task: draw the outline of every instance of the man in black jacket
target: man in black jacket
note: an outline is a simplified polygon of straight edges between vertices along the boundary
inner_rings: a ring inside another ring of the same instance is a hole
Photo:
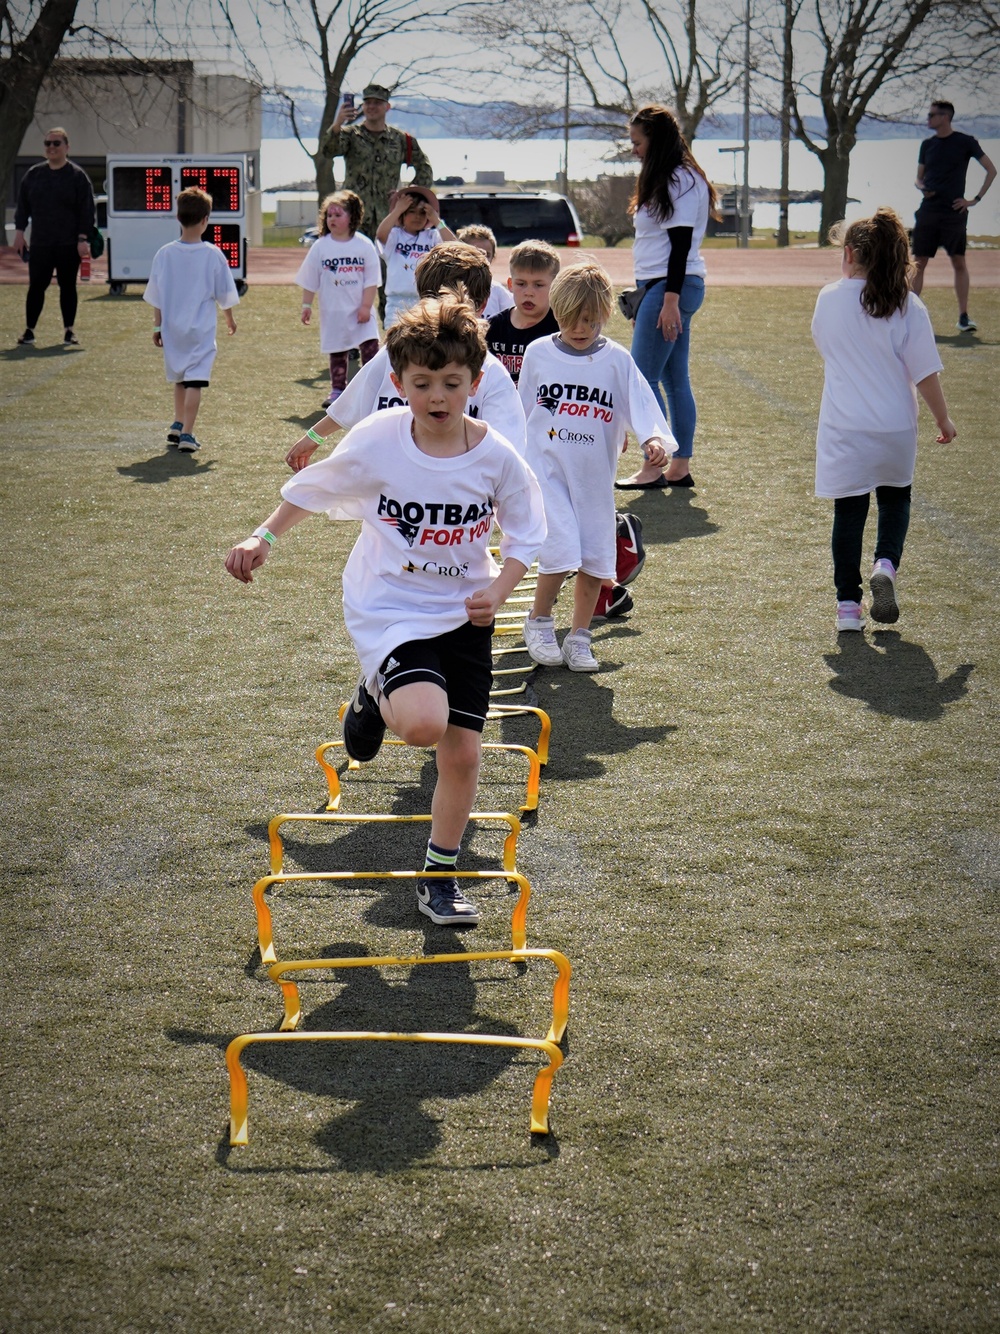
[[[56,126],[44,138],[45,160],[29,169],[22,180],[15,212],[14,248],[21,257],[26,250],[24,232],[30,218],[32,227],[30,249],[28,253],[29,285],[26,301],[26,328],[18,343],[31,346],[35,340],[34,329],[43,307],[46,293],[54,271],[59,285],[65,344],[79,344],[74,329],[77,307],[76,281],[81,259],[90,256],[89,239],[95,224],[95,204],[90,180],[82,169],[68,159],[69,141],[65,129]]]

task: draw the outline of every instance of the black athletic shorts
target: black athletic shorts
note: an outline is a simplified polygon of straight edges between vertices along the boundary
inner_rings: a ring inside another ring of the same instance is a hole
[[[911,240],[912,254],[919,258],[933,258],[939,247],[943,247],[949,256],[960,257],[965,255],[967,240],[967,214],[963,212],[951,212],[937,211],[930,213],[917,211]]]
[[[386,697],[402,686],[422,681],[432,682],[446,691],[449,704],[449,724],[482,733],[489,704],[489,693],[492,683],[492,627],[479,627],[468,621],[456,629],[429,639],[408,641],[393,650],[382,663],[378,675],[378,685]]]
[[[189,388],[204,388],[209,387],[209,381],[205,380],[183,380],[179,382],[180,386],[186,389]]]

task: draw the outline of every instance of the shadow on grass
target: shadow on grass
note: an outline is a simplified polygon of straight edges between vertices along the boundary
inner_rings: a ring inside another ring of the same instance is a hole
[[[203,475],[215,469],[216,461],[207,459],[199,460],[196,455],[170,450],[142,461],[116,468],[122,477],[132,477],[136,483],[151,484],[165,483],[177,478]]]
[[[524,1066],[524,1098],[510,1114],[526,1116],[537,1057],[518,1058],[516,1048],[357,1041],[337,1043],[254,1044],[245,1049],[242,1059],[250,1084],[249,1117],[252,1135],[261,1097],[255,1077],[263,1076],[310,1095],[353,1104],[311,1134],[314,1145],[336,1162],[336,1170],[385,1174],[403,1170],[431,1155],[441,1142],[439,1123],[422,1105],[426,1100],[460,1099],[484,1090],[513,1063]],[[302,1031],[457,1032],[514,1035],[519,1031],[511,1024],[476,1013],[476,982],[468,964],[415,966],[404,982],[394,984],[375,969],[342,969],[323,975],[328,986],[338,985],[335,997],[309,1012],[301,1024]],[[231,1036],[173,1028],[165,1036],[182,1046],[209,1045],[224,1053]],[[425,937],[426,953],[461,953],[460,932],[428,927]],[[216,1152],[220,1165],[252,1175],[273,1172],[331,1170],[316,1168],[233,1166],[227,1134]],[[321,948],[315,957],[367,957],[368,947],[354,941],[337,941]],[[558,1156],[558,1146],[551,1136],[533,1137],[549,1157]],[[541,1158],[505,1165],[521,1168],[540,1164]]]
[[[946,706],[967,694],[967,682],[976,665],[967,663],[959,666],[944,680],[939,679],[938,670],[923,646],[905,641],[898,631],[875,631],[872,643],[858,633],[843,633],[838,637],[838,653],[823,656],[836,675],[829,683],[831,689],[845,697],[860,700],[873,712],[917,722],[935,721],[942,717]]]
[[[612,664],[601,656],[601,646],[613,639],[631,638],[641,632],[618,623],[609,628],[594,641],[601,663],[600,678],[571,673],[562,668],[540,668],[534,679],[531,702],[543,708],[552,720],[551,758],[543,772],[542,785],[549,781],[590,779],[602,776],[607,769],[599,756],[606,755],[618,757],[643,744],[661,741],[678,727],[669,723],[645,727],[631,727],[617,721],[613,715],[614,690],[601,684],[612,670],[620,670],[622,664]]]
[[[0,361],[15,362],[28,360],[47,359],[54,357],[75,356],[86,350],[82,346],[65,345],[61,341],[56,344],[41,347],[38,343],[30,346],[16,346],[12,348],[0,350]]]
[[[643,524],[642,533],[645,545],[667,545],[688,539],[710,536],[720,530],[720,525],[711,521],[706,510],[696,503],[696,489],[679,489],[669,488],[664,490],[625,492],[618,493],[617,504],[619,511],[635,513]]]

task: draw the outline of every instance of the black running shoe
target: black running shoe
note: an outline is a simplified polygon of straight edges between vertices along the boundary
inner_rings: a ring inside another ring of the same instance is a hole
[[[33,330],[29,328],[26,328],[23,334],[16,340],[19,345],[33,346],[35,343],[35,335]]]
[[[417,901],[419,911],[427,916],[437,925],[450,926],[477,926],[480,918],[477,907],[463,895],[455,878],[431,878],[417,880]]]
[[[347,707],[343,719],[343,732],[345,748],[349,757],[360,762],[370,761],[376,756],[382,745],[386,726],[376,702],[367,690],[362,676],[359,680],[355,695]]]

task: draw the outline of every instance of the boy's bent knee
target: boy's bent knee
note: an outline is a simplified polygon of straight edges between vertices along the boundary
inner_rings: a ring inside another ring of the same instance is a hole
[[[448,725],[448,701],[446,693],[439,687],[428,682],[418,682],[411,685],[403,686],[384,697],[382,712],[389,727],[406,744],[418,747],[435,746],[443,737]]]

